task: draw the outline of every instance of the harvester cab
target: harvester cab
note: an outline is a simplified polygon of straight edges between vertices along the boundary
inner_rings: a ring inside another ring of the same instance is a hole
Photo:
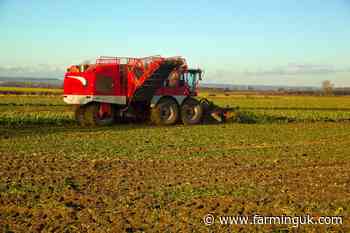
[[[198,94],[199,82],[200,81],[202,80],[202,76],[203,72],[201,69],[188,69],[182,74],[182,78],[184,82],[189,88],[190,94],[194,96],[195,96]]]

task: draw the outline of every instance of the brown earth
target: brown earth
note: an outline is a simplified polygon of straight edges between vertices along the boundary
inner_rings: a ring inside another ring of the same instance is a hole
[[[276,160],[273,164],[262,166],[246,163],[236,156],[194,158],[190,160],[129,160],[125,159],[107,160],[72,160],[50,156],[23,157],[14,155],[2,155],[0,167],[1,182],[0,191],[0,225],[4,230],[9,229],[15,232],[227,232],[228,230],[248,232],[254,231],[263,232],[282,232],[296,231],[297,227],[273,225],[259,226],[246,225],[224,226],[217,223],[209,227],[203,223],[203,216],[211,212],[214,216],[229,215],[249,215],[259,214],[265,216],[295,215],[330,216],[343,215],[345,222],[340,226],[301,226],[298,232],[349,232],[349,209],[338,208],[337,204],[350,203],[350,161],[316,161],[305,156],[302,164],[288,164],[281,160]]]

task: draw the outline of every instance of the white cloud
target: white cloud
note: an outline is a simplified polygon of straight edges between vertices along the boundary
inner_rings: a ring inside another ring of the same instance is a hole
[[[329,65],[305,64],[295,63],[291,63],[281,67],[252,70],[254,69],[244,71],[244,70],[225,69],[209,70],[205,74],[203,82],[210,83],[222,83],[242,85],[266,85],[309,86],[320,86],[323,80],[331,80],[337,87],[346,86],[350,86],[350,69],[346,68],[339,68]]]
[[[52,78],[58,78],[63,77],[63,75],[65,71],[65,67],[63,66],[54,65],[46,64],[37,64],[39,65],[31,66],[26,65],[20,66],[0,66],[0,76],[17,77],[36,77],[41,78],[39,77]]]
[[[314,75],[312,74],[320,75],[324,75],[345,72],[349,72],[349,70],[340,68],[336,68],[330,65],[305,64],[293,63],[291,63],[285,66],[269,69],[264,69],[256,71],[249,71],[245,72],[246,77],[247,76],[272,76],[293,75]]]

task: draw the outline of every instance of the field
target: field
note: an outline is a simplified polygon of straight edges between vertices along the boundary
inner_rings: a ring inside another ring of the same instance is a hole
[[[157,127],[147,124],[129,124],[110,127],[84,128],[77,126],[73,119],[72,108],[64,104],[59,96],[11,95],[0,95],[0,230],[6,232],[211,232],[350,232],[350,97],[231,95],[208,96],[221,106],[239,106],[237,119],[230,123],[192,126]],[[322,216],[343,216],[343,225],[302,225],[296,228],[291,225],[220,225],[218,216],[252,216],[256,214],[263,216],[304,216],[308,214],[316,218]],[[203,217],[210,213],[215,216],[215,223],[210,226],[204,224]]]
[[[23,95],[58,95],[62,94],[62,89],[52,88],[46,88],[32,87],[34,88],[28,87],[6,87],[0,86],[0,94],[4,94]]]

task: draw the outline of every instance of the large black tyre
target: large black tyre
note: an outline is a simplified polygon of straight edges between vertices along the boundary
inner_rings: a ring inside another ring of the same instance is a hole
[[[188,98],[190,99],[185,100],[181,108],[181,118],[184,125],[192,125],[201,123],[203,115],[203,109],[201,103],[197,100],[193,98]]]
[[[91,103],[81,107],[84,107],[83,113],[83,117],[81,117],[82,121],[78,123],[84,126],[105,126],[113,124],[115,120],[115,113],[113,109],[113,106],[110,106],[111,108],[110,114],[101,116],[101,114],[99,113],[101,105],[100,103]]]
[[[150,119],[153,124],[160,125],[172,125],[176,123],[178,121],[179,117],[179,109],[177,104],[176,101],[170,98],[164,98],[159,101],[155,107],[151,109],[150,115]]]

